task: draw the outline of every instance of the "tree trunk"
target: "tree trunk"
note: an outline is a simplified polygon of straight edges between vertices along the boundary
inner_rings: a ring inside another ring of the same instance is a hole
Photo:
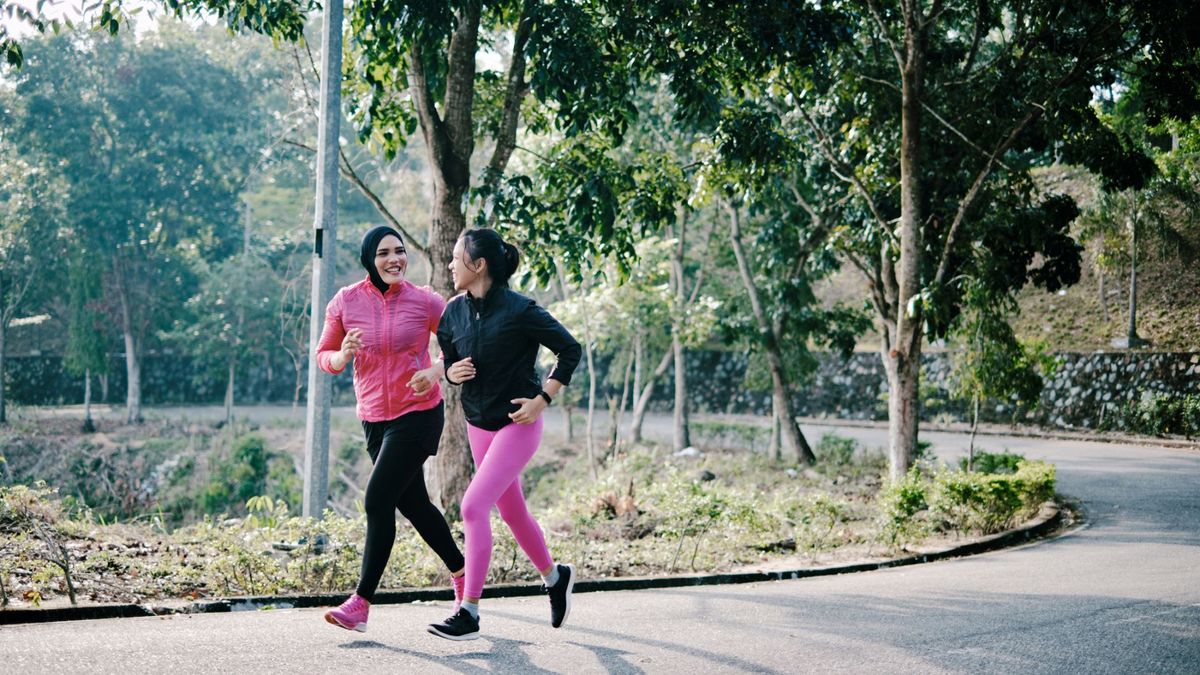
[[[3,315],[5,308],[0,305],[0,424],[7,424],[7,413],[6,409],[7,401],[5,394],[6,368],[7,363],[5,358],[7,322]],[[0,288],[0,293],[3,293],[3,288]],[[2,300],[3,295],[0,295],[0,300]]]
[[[294,361],[294,385],[292,406],[293,410],[297,409],[302,391],[305,377],[304,376],[303,364],[298,361]]]
[[[688,394],[685,361],[685,351],[680,334],[681,327],[675,326],[672,331],[672,351],[674,359],[674,368],[675,400],[673,420],[674,425],[673,440],[676,451],[681,450],[691,445],[690,438],[688,407]]]
[[[462,498],[474,472],[474,465],[467,437],[465,420],[461,403],[461,387],[448,385],[443,387],[446,420],[435,463],[436,493],[443,510],[453,519],[458,519]],[[445,297],[453,297],[455,291],[447,266],[452,257],[453,247],[459,235],[465,228],[465,218],[460,205],[463,191],[453,190],[447,193],[443,187],[442,198],[435,200],[430,243],[431,256],[436,262],[432,266],[432,287]]]
[[[918,400],[919,356],[915,359],[903,358],[892,349],[882,354],[889,387],[888,407],[889,425],[889,453],[890,475],[893,480],[899,480],[906,475],[911,465],[916,446],[918,426]]]
[[[782,463],[781,422],[781,418],[780,411],[774,406],[772,406],[772,430],[769,447],[769,452],[776,463]]]
[[[563,432],[567,443],[573,443],[575,439],[575,435],[573,415],[575,407],[573,403],[569,400],[565,400],[562,406],[563,424]]]
[[[674,425],[673,439],[676,452],[692,445],[690,439],[687,378],[685,359],[685,351],[682,335],[687,310],[684,281],[684,257],[687,221],[685,208],[681,206],[677,208],[676,233],[677,242],[673,250],[671,265],[671,280],[673,309],[671,323],[672,350],[674,361],[675,402],[673,419]]]
[[[633,353],[634,349],[631,347],[627,356],[620,397],[610,405],[610,438],[608,451],[610,455],[616,453],[620,435],[619,430],[629,399],[631,380],[635,357]]]
[[[895,282],[897,293],[892,327],[888,327],[883,356],[889,383],[889,445],[890,475],[895,480],[902,478],[910,467],[916,446],[918,423],[918,395],[922,330],[921,306],[915,302],[920,293],[923,240],[921,227],[925,219],[921,210],[923,189],[920,173],[923,77],[925,57],[919,3],[909,3],[904,9],[904,61],[901,67],[901,103],[900,194],[901,210],[899,224],[900,252]],[[885,243],[881,256],[890,256],[890,244]]]
[[[425,143],[434,189],[429,236],[429,250],[432,288],[446,297],[454,296],[455,290],[447,267],[455,243],[466,226],[463,199],[470,187],[470,162],[474,149],[473,104],[481,4],[469,1],[456,12],[456,26],[448,46],[441,113],[433,100],[435,88],[430,86],[423,50],[430,44],[418,39],[413,42],[409,55],[409,87]],[[462,497],[473,473],[474,466],[469,447],[458,387],[444,387],[446,422],[436,458],[436,493],[443,508],[451,518],[458,518]]]
[[[92,378],[90,368],[85,371],[84,396],[84,410],[85,416],[82,428],[83,433],[91,433],[95,431],[95,427],[91,411],[91,405],[92,393],[91,382]]]
[[[227,385],[224,402],[224,419],[226,426],[232,422],[232,417],[234,398],[235,376],[236,363],[235,359],[231,357],[228,364],[228,368]]]
[[[971,433],[969,442],[967,468],[968,473],[973,471],[974,449],[974,445],[978,427],[980,404],[981,396],[977,392],[973,398],[973,407]]]
[[[673,361],[673,350],[667,350],[656,368],[649,376],[636,400],[631,422],[630,437],[631,441],[637,443],[643,440],[642,432],[645,415],[648,409],[648,405],[652,395],[656,380],[664,374]]]
[[[1130,280],[1127,340],[1129,349],[1136,347],[1140,341],[1136,328],[1137,298],[1137,231],[1136,222],[1132,219],[1128,219],[1128,226],[1131,232],[1130,261]]]
[[[645,359],[644,329],[638,328],[634,334],[634,348],[633,361],[634,365],[632,390],[635,397],[634,402],[636,406],[636,394],[642,390],[641,382],[642,384]]]
[[[781,424],[782,438],[789,453],[794,453],[798,462],[811,463],[815,462],[815,457],[797,422],[791,404],[787,376],[778,334],[771,324],[765,310],[742,244],[739,213],[737,208],[731,204],[727,206],[730,217],[730,238],[742,281],[748,295],[767,357],[772,380],[773,409]]]
[[[142,423],[141,406],[140,359],[138,342],[135,331],[129,292],[123,269],[123,261],[116,260],[114,266],[124,342],[127,379],[127,392],[126,401],[127,409],[126,422],[130,424]]]
[[[101,391],[101,401],[104,403],[108,403],[109,384],[109,376],[107,372],[99,374],[98,378],[100,383]]]
[[[123,317],[123,333],[126,356],[127,388],[126,404],[127,408],[126,422],[131,424],[142,423],[141,404],[140,361],[137,349],[137,342],[127,317]],[[127,310],[122,313],[128,315]]]
[[[597,480],[597,470],[594,431],[595,404],[597,393],[597,382],[594,359],[594,347],[591,337],[590,322],[584,313],[584,323],[585,351],[588,370],[589,392],[588,410],[586,423],[585,444],[590,475],[593,480]]]

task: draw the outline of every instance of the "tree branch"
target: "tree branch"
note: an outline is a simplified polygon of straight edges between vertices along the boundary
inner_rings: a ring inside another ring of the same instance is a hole
[[[457,26],[451,37],[447,57],[447,71],[446,90],[443,108],[445,128],[456,157],[464,163],[468,161],[474,146],[473,110],[478,34],[482,9],[480,0],[468,0],[459,12]]]
[[[512,58],[508,72],[506,92],[503,104],[501,122],[496,139],[496,145],[489,163],[486,187],[493,187],[505,169],[515,147],[521,103],[529,91],[529,85],[525,80],[526,60],[524,52],[532,31],[533,20],[530,1],[523,3],[521,14],[514,35]]]
[[[366,197],[389,224],[403,235],[407,241],[406,245],[420,253],[431,263],[429,249],[418,242],[417,238],[412,235],[389,210],[378,195],[364,182],[354,169],[343,151],[339,148],[339,167],[341,175],[349,181]],[[282,142],[315,154],[317,150],[303,143],[284,138]]]
[[[868,267],[852,252],[846,251],[846,255],[851,264],[859,270],[867,280],[873,303],[878,314],[885,323],[892,323],[890,317],[894,316],[893,308],[889,306],[882,292],[882,282],[878,269]],[[894,331],[894,322],[891,327]]]
[[[886,26],[878,0],[868,0],[868,6],[871,14],[880,32],[882,38],[888,45],[896,61],[898,68],[903,72],[904,66],[904,58],[895,41]]]
[[[1016,140],[1026,127],[1045,113],[1049,100],[1045,103],[1030,102],[1030,108],[1025,117],[1012,128],[1007,136],[997,145],[980,171],[960,203],[948,232],[933,284],[938,287],[943,283],[948,269],[949,256],[957,234],[965,218],[965,214],[974,203],[994,165],[998,163],[998,159]],[[1082,57],[1076,58],[1070,71],[1049,87],[1050,97],[1081,72]]]

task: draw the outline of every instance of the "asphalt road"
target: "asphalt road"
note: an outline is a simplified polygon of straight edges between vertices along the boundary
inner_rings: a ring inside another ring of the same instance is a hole
[[[282,610],[0,627],[0,671],[8,673],[217,672],[708,673],[712,672],[817,673],[1200,673],[1200,453],[1188,450],[1024,438],[986,437],[979,440],[986,449],[1007,449],[1058,464],[1060,492],[1080,500],[1086,524],[1050,540],[963,559],[849,575],[741,585],[578,594],[567,626],[556,630],[548,626],[548,606],[544,598],[484,599],[481,640],[454,644],[426,634],[423,626],[448,615],[448,603],[373,607],[368,633],[349,633],[323,623],[320,610]],[[953,458],[966,443],[962,434],[924,433],[938,457]],[[884,430],[840,428],[839,433],[882,445]],[[816,438],[826,429],[805,427]]]

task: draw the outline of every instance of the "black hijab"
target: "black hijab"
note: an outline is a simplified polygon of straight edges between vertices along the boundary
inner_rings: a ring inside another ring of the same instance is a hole
[[[381,293],[386,293],[389,287],[380,277],[374,262],[380,241],[388,235],[394,236],[403,243],[403,237],[394,228],[387,226],[377,226],[368,231],[363,237],[361,246],[360,261],[368,273],[370,279],[374,286],[379,289]]]

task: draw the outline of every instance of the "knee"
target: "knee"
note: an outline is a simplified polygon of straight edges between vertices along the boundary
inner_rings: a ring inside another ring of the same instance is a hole
[[[461,513],[464,523],[470,523],[487,522],[489,518],[492,504],[483,499],[477,497],[468,492],[464,497],[461,506]]]
[[[383,518],[394,519],[393,511],[395,508],[395,502],[387,496],[368,490],[364,500],[364,510],[369,520]]]

